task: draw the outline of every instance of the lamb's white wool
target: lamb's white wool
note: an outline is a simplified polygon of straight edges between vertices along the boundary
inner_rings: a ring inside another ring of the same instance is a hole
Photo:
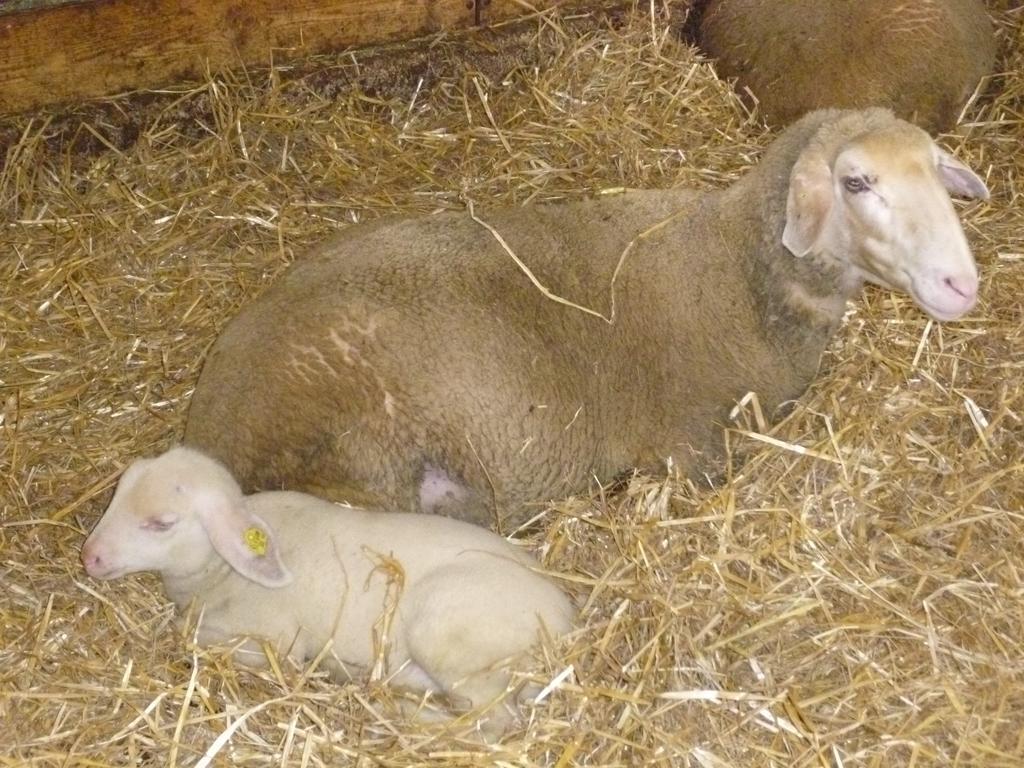
[[[122,476],[111,504],[83,546],[82,559],[89,575],[106,580],[142,570],[159,572],[169,596],[182,608],[195,598],[203,610],[198,635],[202,644],[249,636],[237,651],[239,660],[254,666],[267,663],[257,638],[269,639],[279,652],[304,663],[331,646],[325,663],[337,677],[347,678],[367,670],[383,657],[396,685],[444,693],[476,710],[502,699],[511,678],[504,664],[536,643],[542,630],[556,636],[569,630],[574,612],[570,601],[554,584],[534,571],[535,562],[504,539],[479,527],[437,516],[373,512],[341,507],[302,493],[272,492],[245,496],[225,467],[195,451],[176,447],[158,458],[135,461]],[[504,701],[487,713],[485,728],[502,729],[512,714]]]

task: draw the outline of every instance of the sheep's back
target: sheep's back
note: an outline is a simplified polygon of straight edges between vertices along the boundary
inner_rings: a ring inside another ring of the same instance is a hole
[[[738,79],[739,88],[748,88],[756,96],[769,123],[788,124],[806,112],[818,108],[884,106],[930,130],[949,129],[980,79],[991,70],[996,52],[992,26],[981,0],[922,0],[912,3],[894,3],[889,0],[712,0],[706,10],[701,27],[701,44],[716,61],[721,75]]]
[[[710,415],[726,396],[712,388],[721,368],[716,347],[726,319],[743,315],[744,270],[716,248],[717,234],[702,229],[692,237],[685,233],[706,199],[690,191],[636,192],[572,204],[482,211],[478,216],[503,235],[505,246],[482,224],[460,214],[388,219],[347,230],[295,263],[275,285],[233,319],[211,351],[193,398],[185,440],[227,463],[247,490],[292,488],[362,504],[417,511],[417,492],[425,467],[437,466],[506,507],[575,492],[595,475],[602,478],[648,459],[660,461],[673,447],[646,442],[692,425],[696,444],[711,430]],[[615,282],[615,324],[582,309],[612,317],[611,280],[631,240],[653,228],[627,255]],[[523,260],[536,280],[561,300],[544,295],[512,256]],[[738,347],[731,351],[741,365],[751,350]]]

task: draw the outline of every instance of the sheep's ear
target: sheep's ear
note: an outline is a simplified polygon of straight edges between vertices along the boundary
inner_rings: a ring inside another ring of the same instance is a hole
[[[278,588],[288,585],[293,577],[281,559],[274,532],[266,522],[246,509],[242,496],[232,499],[212,495],[200,500],[197,510],[198,516],[216,551],[241,575],[257,583],[270,588]]]
[[[952,155],[941,148],[937,148],[937,167],[945,188],[952,194],[975,199],[988,200],[990,195],[989,191],[984,181],[968,167]]]
[[[801,157],[794,166],[790,178],[786,210],[786,221],[782,239],[783,244],[794,256],[803,257],[811,251],[821,235],[832,207],[833,196],[831,168],[818,154],[807,157]]]

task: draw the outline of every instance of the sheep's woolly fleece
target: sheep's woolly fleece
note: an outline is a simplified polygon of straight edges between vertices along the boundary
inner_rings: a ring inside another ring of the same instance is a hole
[[[226,649],[201,650],[171,624],[171,609],[151,575],[100,584],[85,577],[77,558],[83,535],[101,513],[120,469],[134,456],[158,452],[178,438],[205,349],[240,304],[263,290],[304,247],[353,222],[392,212],[462,208],[469,201],[542,202],[624,186],[724,186],[754,162],[773,135],[676,35],[679,23],[654,4],[616,13],[546,12],[504,29],[310,61],[300,67],[217,75],[202,83],[0,122],[6,150],[0,192],[4,216],[0,265],[0,500],[0,765],[19,766],[744,766],[1020,766],[1024,760],[1024,360],[1024,207],[1021,198],[1024,80],[1023,11],[1000,8],[1001,67],[943,142],[988,179],[992,201],[959,206],[982,271],[982,302],[963,322],[931,323],[905,297],[874,289],[850,306],[847,322],[826,355],[822,376],[777,427],[764,424],[752,399],[737,410],[726,476],[713,487],[648,476],[537,509],[537,523],[519,536],[582,605],[579,630],[565,642],[539,648],[522,672],[546,689],[526,721],[497,745],[479,742],[465,725],[410,724],[397,717],[396,694],[379,683],[332,686],[318,672],[279,665],[262,674],[233,665]]]

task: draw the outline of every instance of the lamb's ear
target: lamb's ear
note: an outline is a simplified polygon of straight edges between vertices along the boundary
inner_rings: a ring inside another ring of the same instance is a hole
[[[936,146],[937,154],[936,164],[946,190],[952,194],[975,199],[988,200],[990,195],[989,191],[984,181],[968,167],[951,154]]]
[[[790,177],[786,210],[786,222],[782,238],[783,245],[796,257],[806,256],[812,249],[821,235],[832,207],[833,191],[831,168],[819,154],[803,155],[793,167]]]
[[[245,508],[243,497],[229,498],[221,494],[210,494],[199,500],[196,512],[215,549],[238,573],[257,583],[270,588],[280,588],[292,582],[292,575],[282,561],[274,532],[266,522]]]

